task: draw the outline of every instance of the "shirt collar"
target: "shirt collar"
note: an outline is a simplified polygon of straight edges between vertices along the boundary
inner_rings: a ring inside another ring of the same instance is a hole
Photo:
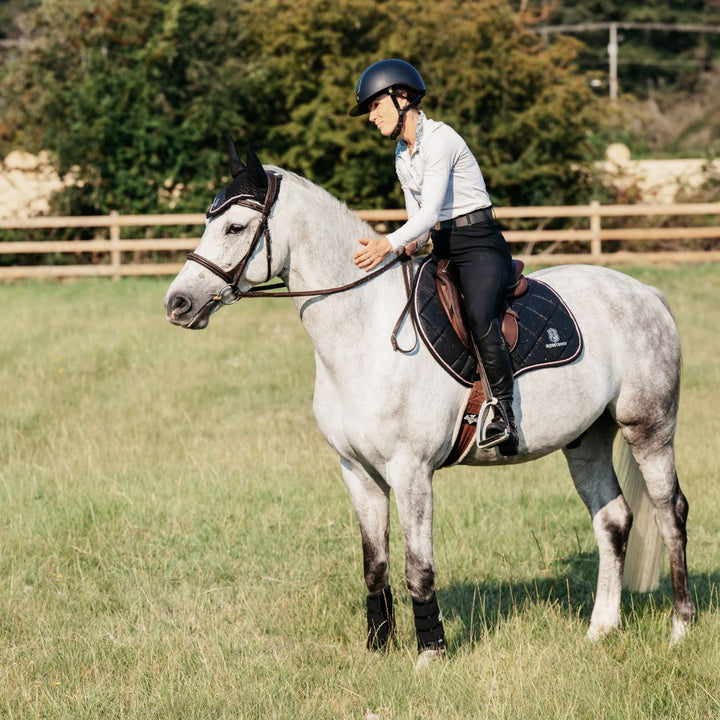
[[[425,115],[421,110],[416,128],[416,135],[413,154],[419,151],[423,138],[425,119]],[[408,149],[408,143],[403,139],[399,139],[396,145],[396,157]]]

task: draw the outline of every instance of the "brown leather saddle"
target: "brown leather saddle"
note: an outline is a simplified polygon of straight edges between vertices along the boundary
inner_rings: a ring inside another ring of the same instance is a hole
[[[442,259],[438,261],[435,283],[439,300],[459,340],[472,354],[457,270],[453,263],[448,259]],[[459,431],[450,454],[442,465],[446,467],[457,463],[466,455],[476,435],[479,416],[487,398],[482,380],[478,379],[473,384]],[[518,314],[507,306],[502,319],[502,329],[509,352],[513,352],[518,340]],[[524,262],[513,259],[514,281],[507,289],[506,298],[509,302],[525,294],[528,289],[527,279],[523,276]],[[478,361],[478,375],[484,371]]]
[[[438,261],[435,282],[439,300],[456,334],[465,347],[470,349],[463,302],[459,284],[459,279],[456,267],[449,259],[442,259]],[[508,306],[502,318],[502,329],[509,351],[512,352],[518,342],[518,314]],[[506,295],[507,300],[511,301],[524,295],[528,289],[528,280],[523,276],[524,261],[513,259],[514,281],[508,288]]]

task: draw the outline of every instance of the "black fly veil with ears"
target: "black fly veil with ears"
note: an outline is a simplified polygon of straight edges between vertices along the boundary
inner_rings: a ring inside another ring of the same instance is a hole
[[[260,161],[248,142],[246,155],[247,165],[240,160],[236,146],[231,136],[229,140],[230,160],[230,170],[233,181],[217,194],[206,213],[206,217],[212,217],[220,213],[230,205],[242,200],[256,201],[261,208],[264,204],[268,187],[267,175]]]

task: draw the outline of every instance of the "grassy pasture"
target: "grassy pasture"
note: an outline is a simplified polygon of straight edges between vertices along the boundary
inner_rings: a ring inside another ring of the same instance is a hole
[[[359,533],[333,454],[313,424],[312,409],[313,351],[291,304],[281,300],[244,301],[216,315],[206,332],[188,332],[166,324],[161,299],[169,280],[136,279],[0,285],[0,691],[0,718],[366,718],[369,709],[381,720],[428,718],[715,718],[720,716],[720,469],[720,344],[717,319],[720,267],[708,265],[628,271],[667,292],[680,327],[684,346],[683,386],[677,448],[679,477],[690,503],[689,566],[700,620],[683,646],[668,648],[670,587],[667,577],[656,594],[624,596],[624,629],[595,646],[584,643],[598,565],[591,525],[559,454],[518,468],[454,469],[437,474],[435,535],[438,590],[450,646],[449,659],[417,675],[411,607],[402,582],[402,550],[396,521],[393,527],[393,581],[398,608],[399,646],[382,658],[364,651],[364,591]]]

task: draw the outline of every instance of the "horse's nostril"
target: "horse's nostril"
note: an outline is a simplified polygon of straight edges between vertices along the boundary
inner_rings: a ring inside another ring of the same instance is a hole
[[[168,306],[169,314],[172,319],[178,319],[191,310],[192,304],[188,298],[180,294],[174,294],[170,299]]]

